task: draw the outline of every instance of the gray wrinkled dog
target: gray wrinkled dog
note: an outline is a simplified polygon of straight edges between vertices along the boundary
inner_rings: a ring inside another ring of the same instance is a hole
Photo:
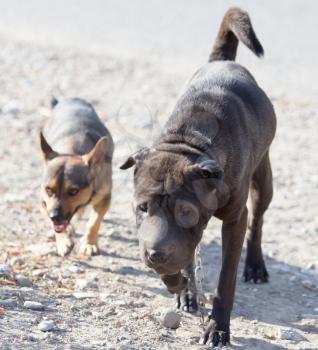
[[[276,126],[275,114],[271,103],[266,95],[246,69],[234,62],[239,39],[258,56],[263,56],[263,49],[253,30],[248,14],[237,8],[231,8],[225,14],[208,63],[195,74],[177,103],[162,134],[150,150],[144,149],[131,156],[120,168],[125,169],[135,166],[134,173],[135,195],[137,203],[136,212],[141,252],[145,263],[158,272],[170,291],[177,294],[178,306],[188,309],[197,309],[196,292],[193,270],[194,253],[210,218],[214,216],[222,220],[222,264],[217,291],[209,323],[201,341],[216,346],[229,344],[230,339],[230,317],[233,304],[237,270],[247,225],[247,209],[246,204],[249,193],[252,201],[244,276],[246,281],[267,282],[268,276],[262,254],[261,243],[263,216],[272,198],[272,176],[269,155],[269,147],[274,137]]]

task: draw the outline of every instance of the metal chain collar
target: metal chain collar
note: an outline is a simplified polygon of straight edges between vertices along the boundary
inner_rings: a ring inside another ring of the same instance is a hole
[[[199,243],[196,249],[195,254],[195,266],[194,273],[196,285],[197,296],[198,310],[201,314],[201,318],[202,326],[204,326],[204,309],[206,301],[206,298],[203,290],[204,274],[204,269],[203,260],[201,252],[201,247],[200,243]]]

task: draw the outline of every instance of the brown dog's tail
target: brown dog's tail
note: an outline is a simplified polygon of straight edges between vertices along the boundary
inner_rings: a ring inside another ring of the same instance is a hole
[[[215,43],[212,52],[209,58],[209,62],[220,60],[235,60],[239,40],[244,44],[259,57],[264,55],[264,51],[262,46],[257,38],[252,26],[248,13],[237,7],[232,7],[224,15]]]

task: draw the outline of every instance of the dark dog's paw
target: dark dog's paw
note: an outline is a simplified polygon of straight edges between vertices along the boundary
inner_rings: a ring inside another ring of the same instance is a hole
[[[255,283],[264,283],[268,282],[269,276],[264,261],[262,260],[261,262],[255,263],[250,263],[246,262],[243,275],[244,281],[245,282],[251,281],[251,280]]]
[[[230,343],[230,331],[228,330],[222,330],[218,329],[218,328],[215,321],[214,320],[210,320],[208,325],[201,339],[200,340],[200,344],[206,344],[210,347],[215,348],[219,347],[228,346]]]
[[[197,297],[195,293],[193,293],[186,289],[176,296],[177,308],[184,311],[189,312],[194,312],[194,313],[198,310],[198,306]]]

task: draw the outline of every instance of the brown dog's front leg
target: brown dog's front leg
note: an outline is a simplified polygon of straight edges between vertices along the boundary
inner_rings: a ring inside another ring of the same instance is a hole
[[[217,294],[213,302],[213,308],[209,323],[205,332],[201,340],[204,344],[208,343],[215,347],[221,345],[227,345],[230,340],[230,317],[233,305],[237,272],[237,268],[239,262],[247,224],[247,209],[245,208],[240,216],[235,221],[227,222],[223,222],[222,229],[222,264],[217,291]]]
[[[110,205],[110,201],[111,197],[108,195],[102,200],[96,204],[93,205],[89,220],[87,224],[87,228],[80,248],[80,253],[86,255],[95,255],[99,253],[98,244],[98,234],[99,228],[104,216],[108,209]]]

